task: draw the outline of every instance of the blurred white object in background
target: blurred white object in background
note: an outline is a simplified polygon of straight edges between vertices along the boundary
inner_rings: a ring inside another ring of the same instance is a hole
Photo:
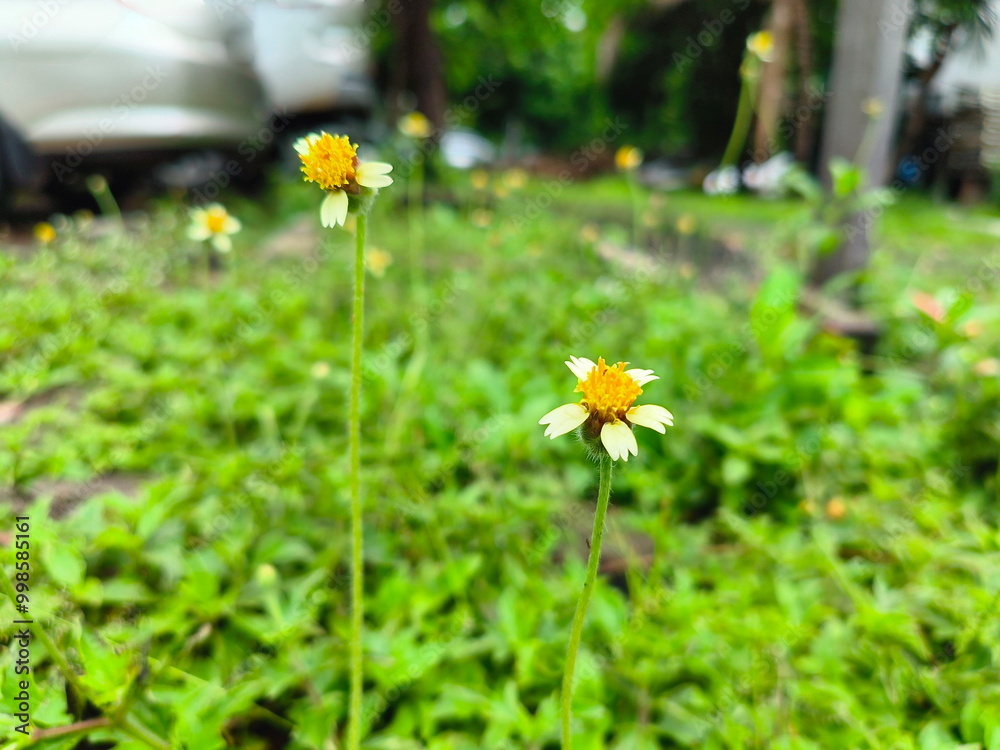
[[[254,66],[265,90],[269,105],[278,110],[299,113],[339,110],[371,110],[375,101],[375,93],[370,73],[370,37],[364,25],[366,14],[364,0],[327,0],[323,2],[259,0],[251,8],[255,54]]]
[[[211,179],[227,185],[230,177],[249,175],[248,162],[258,169],[263,159],[255,159],[301,114],[329,118],[367,116],[376,98],[370,74],[370,37],[382,27],[368,14],[363,0],[0,0],[0,68],[4,73],[0,89],[0,201],[15,189],[74,182],[82,171],[147,172],[149,166],[184,157],[184,175],[206,171]],[[226,166],[225,175],[218,176],[220,159]]]
[[[745,167],[742,176],[743,182],[749,189],[762,195],[773,196],[784,192],[784,182],[788,173],[795,165],[794,156],[789,152],[782,152],[759,164],[751,164]]]
[[[192,0],[156,4],[162,11],[154,16],[132,10],[128,5],[100,0],[53,0],[46,6],[31,0],[4,0],[0,5],[0,33],[9,43],[0,47],[0,67],[6,72],[0,91],[0,116],[42,156],[61,156],[70,163],[99,152],[167,145],[178,146],[241,139],[258,127],[262,93],[248,66],[232,58],[229,46],[238,35],[250,33],[248,24],[236,13],[221,19],[204,3]]]
[[[443,160],[451,167],[461,169],[468,169],[476,166],[489,165],[495,161],[497,153],[496,147],[487,139],[473,130],[465,128],[452,128],[445,132],[440,141],[440,149]]]
[[[703,182],[703,189],[706,194],[711,195],[722,195],[735,194],[739,189],[741,181],[739,169],[733,166],[726,166],[712,171],[705,178]]]

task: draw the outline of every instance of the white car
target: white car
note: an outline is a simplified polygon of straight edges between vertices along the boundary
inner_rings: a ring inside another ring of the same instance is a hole
[[[374,100],[363,0],[19,0],[1,0],[0,5],[0,70],[5,71],[0,89],[0,201],[16,188],[75,181],[81,173],[111,165],[123,169],[161,163],[179,154],[211,148],[244,159],[269,145],[290,120],[306,114],[367,113]]]

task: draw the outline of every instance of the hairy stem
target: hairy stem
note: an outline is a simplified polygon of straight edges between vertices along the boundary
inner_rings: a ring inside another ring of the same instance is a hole
[[[595,514],[585,581],[575,611],[567,653],[561,695],[562,741],[562,750],[571,750],[572,746],[571,723],[572,713],[573,678],[585,617],[598,572],[605,520],[610,495],[612,468],[612,458],[606,453],[602,453],[600,460],[600,481],[598,501]]]
[[[365,269],[364,265],[367,216],[361,212],[357,218],[352,337],[351,380],[349,403],[349,423],[350,499],[352,551],[350,654],[350,694],[347,750],[357,750],[360,746],[362,710],[363,670],[362,661],[363,589],[363,545],[360,450],[360,401],[362,381],[362,361]]]

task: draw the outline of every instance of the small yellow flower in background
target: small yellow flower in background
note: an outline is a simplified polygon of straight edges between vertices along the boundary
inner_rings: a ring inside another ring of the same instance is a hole
[[[509,195],[510,191],[505,184],[496,184],[493,189],[493,193],[495,197],[501,199],[505,198]]]
[[[475,169],[470,174],[470,181],[473,188],[477,190],[483,190],[487,188],[489,183],[489,174],[485,170],[479,169]]]
[[[393,165],[375,161],[361,163],[357,156],[357,144],[351,144],[347,136],[333,136],[325,132],[301,137],[294,145],[302,163],[301,169],[307,182],[314,182],[328,193],[320,208],[321,223],[326,227],[344,226],[349,210],[349,195],[361,196],[367,188],[369,193],[392,184],[393,180],[388,175]]]
[[[759,59],[764,62],[771,62],[773,58],[774,46],[773,37],[770,31],[765,30],[752,34],[747,39],[746,46],[748,51]]]
[[[694,233],[697,226],[695,218],[690,214],[683,214],[676,220],[676,228],[679,234],[687,236]]]
[[[825,511],[828,518],[835,521],[842,520],[846,515],[847,511],[847,507],[844,501],[839,497],[834,497],[826,505]]]
[[[881,99],[877,97],[868,97],[862,104],[862,110],[865,115],[872,119],[876,120],[880,118],[885,110]]]
[[[424,139],[430,137],[433,131],[432,125],[426,116],[422,113],[418,111],[412,111],[402,116],[399,120],[397,126],[399,131],[404,135],[410,138],[419,139]]]
[[[480,228],[486,228],[491,224],[493,216],[492,212],[486,209],[477,209],[471,213],[470,220],[474,225]]]
[[[588,244],[592,244],[598,241],[601,235],[599,226],[594,223],[590,222],[583,225],[579,231],[579,237],[581,241]]]
[[[311,376],[317,380],[326,378],[330,373],[331,369],[329,364],[324,361],[317,361],[311,368]]]
[[[47,222],[40,222],[35,225],[33,229],[33,233],[36,239],[43,244],[48,244],[54,241],[57,235],[53,226]]]
[[[240,221],[229,214],[225,207],[217,203],[213,203],[201,208],[191,210],[191,223],[188,230],[188,238],[197,241],[209,241],[218,252],[227,253],[232,249],[231,235],[239,232],[242,226]]]
[[[279,578],[278,573],[275,567],[267,562],[257,567],[254,576],[258,583],[262,586],[266,588],[272,587],[277,583]]]
[[[379,278],[385,275],[386,270],[393,260],[391,253],[376,247],[368,248],[365,259],[365,266],[370,273]]]
[[[513,168],[506,171],[503,177],[504,183],[506,187],[512,190],[518,190],[523,188],[527,184],[528,176],[527,172],[523,169],[519,168]]]
[[[636,369],[625,370],[628,363],[622,361],[609,367],[601,357],[596,364],[591,359],[572,357],[565,364],[579,380],[575,391],[584,394],[580,402],[561,406],[549,412],[539,420],[539,424],[548,425],[544,434],[553,439],[583,425],[583,437],[596,446],[598,439],[612,460],[628,461],[629,454],[637,455],[638,447],[631,425],[640,425],[665,434],[665,425],[673,426],[673,416],[667,409],[657,405],[632,406],[636,398],[643,393],[642,386],[658,378],[652,370]]]
[[[94,222],[94,215],[92,211],[86,209],[82,209],[73,213],[73,218],[75,222],[77,230],[86,231],[90,229]]]
[[[643,152],[639,149],[632,146],[626,145],[619,148],[615,154],[615,163],[617,168],[622,171],[630,171],[639,167],[643,161]]]

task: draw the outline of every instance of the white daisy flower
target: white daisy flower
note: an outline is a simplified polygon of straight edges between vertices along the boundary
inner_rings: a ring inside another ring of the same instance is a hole
[[[639,425],[665,434],[665,426],[673,426],[673,416],[667,409],[657,405],[633,405],[634,401],[643,392],[642,386],[658,378],[651,369],[625,369],[628,363],[621,362],[609,367],[601,357],[596,364],[590,359],[571,356],[566,364],[579,381],[574,392],[581,392],[584,398],[578,403],[565,404],[551,411],[539,420],[539,424],[546,425],[545,436],[555,438],[584,425],[584,437],[601,444],[613,460],[627,461],[630,455],[636,455],[639,449],[631,426]]]
[[[361,195],[364,189],[374,191],[392,184],[393,180],[388,175],[393,166],[383,162],[360,162],[357,156],[357,144],[351,144],[348,137],[321,132],[300,138],[293,145],[302,163],[301,169],[305,180],[315,182],[328,193],[320,208],[321,223],[326,227],[341,226],[345,224],[349,208],[349,195]]]
[[[191,239],[197,241],[209,241],[218,252],[227,253],[231,251],[232,245],[230,236],[240,231],[242,227],[241,222],[229,214],[225,207],[217,203],[213,203],[201,208],[191,210],[191,222],[188,229],[187,236]]]

